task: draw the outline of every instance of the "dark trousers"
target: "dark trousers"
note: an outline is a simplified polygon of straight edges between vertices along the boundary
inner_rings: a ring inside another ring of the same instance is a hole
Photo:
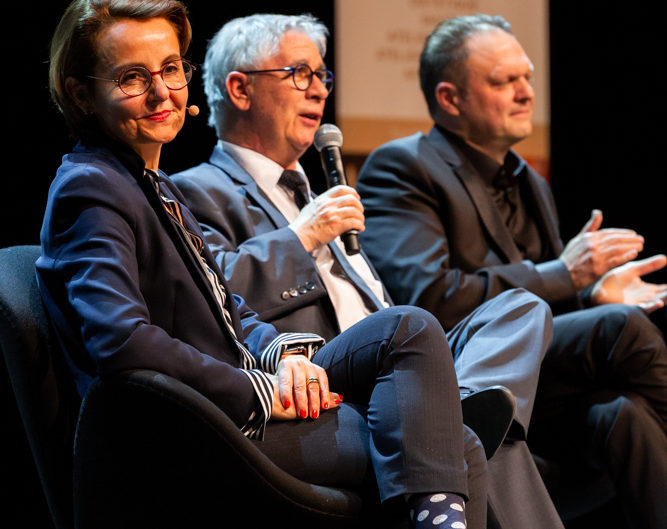
[[[554,340],[543,363],[531,428],[529,443],[534,451],[551,459],[560,460],[564,467],[578,466],[583,470],[589,468],[602,470],[611,478],[621,505],[628,514],[628,526],[655,529],[667,527],[667,510],[665,504],[667,465],[667,441],[665,434],[667,415],[667,348],[661,333],[640,309],[623,305],[607,305],[557,316],[554,320]]]
[[[256,445],[273,460],[294,475],[311,482],[331,485],[364,483],[371,473],[375,477],[381,501],[411,493],[430,492],[452,492],[467,498],[466,513],[469,528],[486,527],[486,462],[482,446],[476,436],[462,424],[460,396],[451,352],[439,322],[427,312],[415,307],[398,306],[385,309],[366,318],[334,339],[316,354],[314,361],[327,370],[331,390],[344,395],[344,404],[337,409],[326,411],[317,420],[270,422],[264,439]]]

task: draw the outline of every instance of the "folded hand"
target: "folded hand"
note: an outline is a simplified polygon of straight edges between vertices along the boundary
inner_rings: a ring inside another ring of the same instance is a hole
[[[274,384],[274,401],[272,415],[273,419],[289,420],[299,418],[303,419],[307,418],[316,419],[321,411],[337,407],[342,400],[340,395],[329,391],[328,378],[325,369],[309,361],[304,355],[292,355],[284,358],[279,362],[276,374],[272,376]]]

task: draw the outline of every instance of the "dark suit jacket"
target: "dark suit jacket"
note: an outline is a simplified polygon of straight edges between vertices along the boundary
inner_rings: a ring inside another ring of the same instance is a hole
[[[157,203],[149,201],[143,187],[149,182],[143,175],[143,160],[117,145],[113,153],[106,147],[86,148],[78,145],[73,153],[65,156],[50,190],[42,233],[42,254],[37,263],[38,280],[46,307],[76,375],[79,391],[83,394],[94,376],[134,368],[155,369],[181,380],[204,394],[226,412],[240,426],[245,425],[251,413],[258,409],[258,400],[249,378],[239,369],[239,354],[208,281],[153,191]],[[241,298],[235,296],[230,308],[236,334],[255,353],[260,352],[278,335],[271,325],[261,323]],[[163,193],[173,199],[183,201],[177,189],[163,176]],[[183,207],[184,222],[190,231],[201,234],[194,217]],[[212,254],[204,247],[204,256],[215,266]]]
[[[262,321],[270,322],[279,330],[316,333],[329,341],[340,332],[334,310],[313,258],[303,247],[295,234],[288,226],[288,222],[256,184],[252,177],[221,149],[216,146],[208,163],[204,163],[171,177],[186,198],[189,207],[201,224],[204,233],[219,266],[223,270],[232,289],[248,300]]]
[[[366,229],[360,236],[364,247],[395,302],[421,306],[432,312],[447,329],[485,301],[510,288],[522,287],[548,301],[555,313],[579,307],[577,293],[564,266],[557,258],[563,247],[559,234],[556,209],[548,183],[529,167],[523,175],[548,255],[544,262],[536,263],[524,260],[484,187],[483,182],[469,161],[462,158],[436,127],[427,135],[420,133],[387,143],[371,153],[360,171],[356,187],[362,198],[366,216]]]

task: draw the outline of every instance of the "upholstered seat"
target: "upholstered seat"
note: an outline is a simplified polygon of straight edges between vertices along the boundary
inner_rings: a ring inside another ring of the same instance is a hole
[[[55,528],[93,529],[131,527],[225,527],[233,520],[241,525],[245,517],[257,527],[268,521],[283,521],[294,527],[364,527],[377,512],[378,502],[375,493],[318,486],[296,479],[272,463],[238,429],[223,412],[197,391],[174,379],[154,371],[138,370],[96,380],[83,400],[79,399],[70,373],[43,308],[36,282],[34,263],[39,254],[39,246],[18,246],[0,249],[0,346]]]

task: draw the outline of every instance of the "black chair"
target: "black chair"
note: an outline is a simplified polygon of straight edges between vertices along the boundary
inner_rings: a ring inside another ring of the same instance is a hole
[[[6,364],[9,381],[13,390],[50,513],[56,529],[69,529],[73,527],[71,472],[73,439],[80,401],[75,389],[72,378],[52,335],[36,284],[34,263],[39,253],[39,246],[8,247],[0,251],[0,347]]]
[[[298,527],[369,527],[378,516],[398,527],[406,522],[380,509],[373,485],[362,491],[312,485],[291,476],[272,463],[238,429],[225,414],[202,395],[177,380],[153,371],[139,370],[96,380],[82,402],[78,397],[70,373],[47,320],[36,283],[34,263],[39,254],[39,246],[19,246],[0,249],[0,346],[51,515],[56,529],[147,527],[224,527],[235,520],[241,527],[246,519],[252,526],[279,521]]]

